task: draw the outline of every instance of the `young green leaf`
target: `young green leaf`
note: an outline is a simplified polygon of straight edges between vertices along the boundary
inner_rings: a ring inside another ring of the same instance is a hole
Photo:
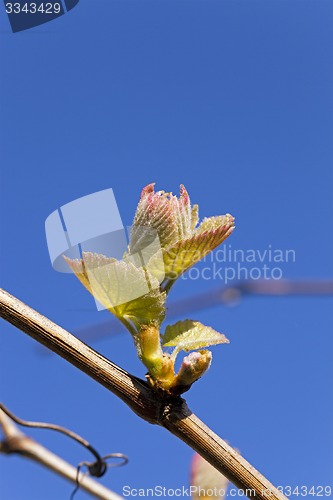
[[[191,267],[198,262],[225,240],[230,235],[234,228],[232,216],[224,216],[212,219],[221,219],[221,225],[216,227],[216,221],[211,221],[211,230],[205,229],[201,232],[201,225],[191,238],[180,241],[175,245],[168,249],[163,249],[164,270],[166,279],[172,280],[176,279]],[[156,258],[152,257],[150,264],[151,268],[155,270],[160,263]],[[209,225],[210,218],[205,221],[205,228]],[[154,259],[156,262],[156,266],[154,266]]]
[[[120,319],[124,318],[131,321],[138,328],[143,324],[155,323],[159,324],[163,321],[165,313],[165,293],[160,293],[158,280],[142,267],[137,267],[130,261],[121,261],[98,254],[87,253],[83,253],[82,260],[72,260],[65,257],[66,261],[81,282],[95,298],[99,302],[107,309]]]
[[[188,351],[200,349],[209,346],[219,344],[229,343],[229,340],[224,335],[219,333],[210,327],[204,325],[197,321],[189,320],[183,320],[185,321],[180,321],[172,325],[167,326],[162,339],[162,347],[175,347],[172,356],[174,359],[179,351],[183,350],[187,352]]]

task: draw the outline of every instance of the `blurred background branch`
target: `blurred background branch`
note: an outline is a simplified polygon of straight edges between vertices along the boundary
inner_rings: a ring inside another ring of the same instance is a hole
[[[237,305],[244,299],[254,297],[318,297],[333,296],[333,280],[289,280],[285,279],[277,280],[262,280],[248,280],[232,282],[228,285],[223,286],[206,292],[181,299],[176,302],[171,302],[167,312],[168,318],[176,318],[185,316],[194,311],[203,310],[219,306],[232,306]],[[117,319],[111,318],[102,322],[78,329],[73,333],[80,339],[88,343],[111,335],[115,335],[125,330],[119,323]]]
[[[113,492],[95,480],[82,473],[77,476],[77,468],[73,466],[25,434],[21,432],[17,426],[9,416],[0,408],[0,429],[2,430],[3,438],[0,442],[0,452],[7,455],[16,454],[34,461],[56,473],[76,485],[77,483],[77,477],[81,488],[96,498],[104,500],[121,500],[122,497]]]

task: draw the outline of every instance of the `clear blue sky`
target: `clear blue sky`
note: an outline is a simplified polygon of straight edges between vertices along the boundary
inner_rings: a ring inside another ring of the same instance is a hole
[[[332,200],[333,130],[333,4],[326,0],[298,1],[82,0],[69,14],[29,31],[13,34],[1,5],[0,59],[1,199],[1,286],[71,331],[106,319],[109,313],[96,311],[93,300],[73,276],[56,273],[50,265],[44,234],[44,220],[56,208],[79,197],[111,187],[115,193],[124,224],[130,224],[142,186],[155,180],[158,188],[177,192],[180,182],[185,184],[193,201],[199,203],[202,216],[233,213],[238,227],[228,242],[236,249],[295,249],[297,261],[281,264],[284,278],[333,278]],[[187,395],[188,404],[205,422],[233,445],[274,483],[281,485],[333,485],[332,372],[332,298],[247,298],[234,308],[217,308],[190,314],[227,335],[231,345],[215,347],[212,369]],[[174,487],[187,483],[191,449],[164,430],[142,421],[114,396],[56,355],[44,356],[35,342],[13,327],[1,321],[0,346],[1,357],[0,372],[1,400],[22,418],[49,421],[67,426],[90,440],[103,453],[118,451],[128,454],[131,463],[125,468],[112,470],[102,481],[120,494],[124,484],[146,488],[157,484]],[[5,500],[56,500],[69,498],[71,484],[19,457],[0,457],[0,496]],[[130,335],[117,335],[92,344],[101,353],[138,376],[144,376],[144,367],[136,360]],[[74,464],[90,456],[73,443],[44,430],[29,433]],[[220,279],[179,282],[173,292],[174,300],[222,285]],[[76,499],[89,497],[81,491]]]

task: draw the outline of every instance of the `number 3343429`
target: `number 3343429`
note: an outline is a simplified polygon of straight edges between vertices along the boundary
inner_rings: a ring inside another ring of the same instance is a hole
[[[38,4],[32,2],[21,4],[17,2],[13,3],[9,2],[6,5],[6,10],[7,14],[18,14],[22,13],[29,14],[39,13],[48,14],[59,14],[61,10],[61,3],[49,3],[51,2]]]

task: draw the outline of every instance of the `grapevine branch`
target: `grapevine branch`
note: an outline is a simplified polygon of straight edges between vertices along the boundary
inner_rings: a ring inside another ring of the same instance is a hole
[[[62,328],[17,299],[4,290],[0,289],[0,316],[48,348],[62,357],[100,383],[126,403],[137,415],[150,423],[159,425],[164,427],[182,440],[209,462],[250,498],[277,500],[286,500],[285,496],[279,491],[261,474],[241,456],[191,412],[183,398],[177,397],[166,397],[163,393],[158,394],[150,388],[146,382],[130,374],[107,359]]]

